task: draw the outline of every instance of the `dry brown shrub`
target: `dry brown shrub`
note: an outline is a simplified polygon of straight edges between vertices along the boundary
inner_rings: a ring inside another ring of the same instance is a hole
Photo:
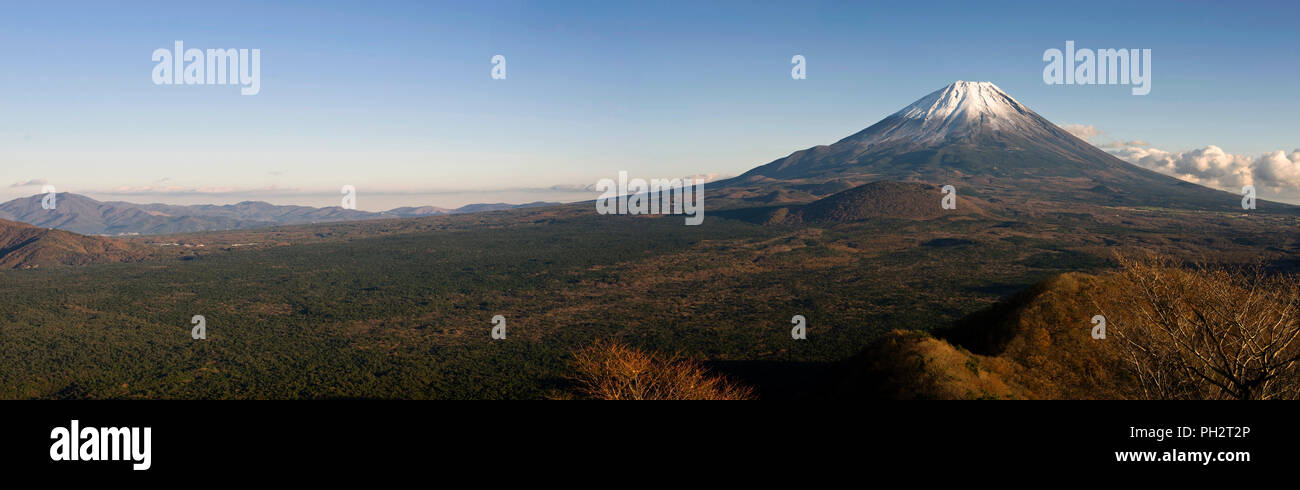
[[[676,355],[668,356],[639,350],[620,343],[599,342],[594,345],[574,352],[571,364],[574,374],[570,377],[579,398],[609,400],[747,400],[755,398],[752,389],[732,382],[724,377],[709,373],[699,362]]]

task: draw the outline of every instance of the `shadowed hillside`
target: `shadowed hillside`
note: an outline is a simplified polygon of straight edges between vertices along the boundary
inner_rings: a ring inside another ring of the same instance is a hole
[[[943,195],[939,186],[910,182],[878,181],[855,187],[807,204],[776,207],[751,208],[726,211],[722,215],[759,223],[778,224],[824,223],[845,223],[873,219],[893,219],[926,220],[938,218],[947,215],[984,215],[981,205],[969,197],[959,196],[956,209],[943,209],[941,202]]]
[[[69,232],[40,228],[24,224],[0,220],[0,268],[7,269],[32,268],[55,265],[80,265],[92,263],[133,261],[141,259],[147,254],[138,246],[107,238],[81,236]]]

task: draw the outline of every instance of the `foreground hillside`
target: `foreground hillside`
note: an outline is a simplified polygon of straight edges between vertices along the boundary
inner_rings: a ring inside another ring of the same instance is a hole
[[[1058,276],[965,318],[940,333],[939,338],[913,332],[895,331],[847,362],[835,396],[879,398],[986,399],[1031,398],[1064,399],[1293,399],[1300,397],[1300,277],[1257,268],[1183,264],[1150,256],[1137,259],[1121,258],[1121,270],[1100,275],[1071,273]]]
[[[898,399],[1108,399],[1129,397],[1132,386],[1125,385],[1122,363],[1104,349],[1102,343],[1092,339],[1090,319],[1097,313],[1096,296],[1107,280],[1093,275],[1071,273],[1051,278],[990,307],[960,320],[953,329],[941,329],[939,336],[913,331],[893,331],[845,363],[844,379],[837,381],[835,396]]]

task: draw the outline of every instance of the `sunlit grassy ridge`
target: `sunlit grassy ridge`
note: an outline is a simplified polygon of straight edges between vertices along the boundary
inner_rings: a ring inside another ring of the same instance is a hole
[[[1099,275],[1072,273],[1057,276],[963,320],[937,338],[912,332],[893,332],[847,363],[846,376],[838,387],[841,395],[886,398],[968,399],[972,398],[1127,399],[1294,399],[1300,396],[1300,277],[1247,268],[1181,264],[1159,257],[1121,260],[1122,269]],[[1094,338],[1094,317],[1099,315],[1106,320],[1105,338]]]

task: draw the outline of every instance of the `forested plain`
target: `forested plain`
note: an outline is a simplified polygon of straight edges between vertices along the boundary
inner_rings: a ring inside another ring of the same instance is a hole
[[[767,225],[711,215],[702,226],[684,226],[680,217],[601,216],[572,207],[466,216],[307,226],[138,240],[206,243],[200,252],[158,246],[156,256],[142,262],[0,271],[0,398],[198,398],[202,399],[369,398],[421,399],[548,398],[565,391],[572,352],[598,341],[618,341],[657,352],[682,353],[755,386],[761,398],[814,396],[834,366],[893,329],[930,331],[1060,272],[1104,270],[1112,266],[1111,250],[1126,247],[1186,255],[1213,249],[1219,257],[1252,261],[1264,249],[1281,258],[1297,249],[1294,237],[1269,232],[1279,224],[1264,223],[1219,234],[1188,235],[1189,223],[1204,231],[1232,219],[1226,215],[1175,216],[1159,210],[1133,210],[1123,223],[1080,212],[1040,215],[1031,221],[1004,216],[965,216],[926,220],[881,219],[810,226]],[[192,340],[190,319],[197,314],[206,318],[207,340]],[[808,340],[791,339],[792,316],[807,318]],[[492,340],[493,316],[506,317],[507,339]]]

